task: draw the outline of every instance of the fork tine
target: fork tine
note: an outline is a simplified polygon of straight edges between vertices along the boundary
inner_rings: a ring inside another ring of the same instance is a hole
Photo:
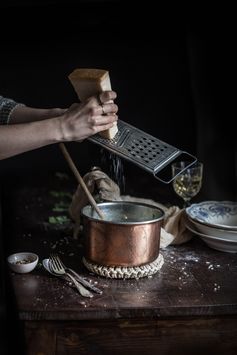
[[[59,256],[59,255],[56,254],[56,257],[58,261],[61,265],[61,266],[65,268],[65,266],[63,262]]]
[[[64,273],[65,271],[63,267],[62,267],[58,261],[58,260],[55,256],[55,254],[50,254],[49,261],[50,259],[50,263],[52,267],[53,268],[59,272]]]
[[[49,259],[49,263],[48,264],[50,271],[54,272],[53,273],[57,272],[57,269],[54,267],[52,259]]]
[[[50,256],[51,259],[55,260],[57,255],[58,254],[51,253]]]
[[[62,269],[61,265],[60,264],[56,258],[54,258],[54,262],[58,269]]]
[[[55,261],[61,268],[66,269],[65,265],[63,263],[58,254],[53,254],[53,256],[55,260]]]
[[[65,269],[65,268],[60,259],[58,255],[55,255],[54,257],[55,261],[59,267]]]

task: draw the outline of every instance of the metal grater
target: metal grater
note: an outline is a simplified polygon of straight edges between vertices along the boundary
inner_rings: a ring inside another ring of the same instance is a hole
[[[163,172],[164,168],[171,164],[176,160],[187,160],[191,163],[184,170],[196,162],[197,158],[190,154],[184,151],[182,151],[164,142],[121,120],[118,120],[118,132],[114,138],[110,140],[102,137],[98,134],[92,136],[87,139],[107,149],[113,153],[127,160],[128,160],[149,172],[153,174],[155,178],[162,182],[168,184],[176,177],[169,177],[168,179]],[[171,176],[171,169],[168,175]],[[165,176],[165,178],[161,177]]]

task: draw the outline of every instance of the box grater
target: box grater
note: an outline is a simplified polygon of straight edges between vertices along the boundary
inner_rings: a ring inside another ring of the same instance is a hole
[[[168,144],[121,120],[117,120],[118,128],[118,132],[114,138],[110,140],[102,137],[98,134],[92,136],[87,139],[97,144],[117,155],[135,164],[153,174],[154,177],[160,181],[167,184],[171,182],[176,177],[171,175],[171,164],[177,160],[183,160],[190,161],[189,165],[185,167],[185,170],[197,161],[197,158],[187,152],[179,150],[173,146]]]

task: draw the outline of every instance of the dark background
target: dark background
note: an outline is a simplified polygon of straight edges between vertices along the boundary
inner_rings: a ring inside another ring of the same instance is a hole
[[[231,20],[227,19],[223,9],[208,10],[199,8],[163,8],[151,1],[141,2],[109,0],[71,1],[9,1],[0,6],[1,20],[0,94],[33,107],[67,107],[78,99],[67,77],[72,70],[79,67],[95,67],[109,70],[113,89],[118,93],[119,118],[170,144],[196,155],[205,165],[203,190],[200,197],[209,199],[234,199],[236,195],[236,155],[235,137],[230,121],[233,116],[227,113],[231,100],[229,95],[231,78],[232,36]],[[68,170],[57,146],[50,146],[24,154],[0,162],[0,174],[7,183],[18,183],[40,179],[55,171]],[[78,167],[83,175],[92,165],[101,165],[100,151],[93,144],[86,141],[80,144],[69,142],[68,147]],[[150,185],[156,184],[159,189],[170,191],[170,187],[165,186],[130,163],[124,162],[125,172],[129,187],[129,176],[135,173]]]
[[[166,25],[162,19],[149,24],[152,12],[143,13],[143,8],[128,9],[121,1],[81,1],[81,6],[58,5],[58,2],[50,2],[45,6],[38,2],[33,5],[9,8],[5,10],[16,24],[16,30],[12,32],[10,41],[8,35],[4,44],[1,71],[1,93],[33,107],[67,107],[78,99],[67,77],[72,70],[78,67],[94,67],[109,69],[113,88],[118,92],[119,117],[124,120],[159,138],[183,149],[195,152],[193,111],[190,93],[184,27],[180,26],[175,29],[171,19]],[[12,159],[4,163],[4,170],[19,176],[44,174],[50,170],[61,170],[67,168],[57,147],[50,146]],[[98,149],[85,142],[80,145],[76,143],[69,144],[70,150],[75,158],[82,173],[88,170],[91,165],[99,165]],[[180,127],[185,127],[187,134]]]
[[[196,199],[233,200],[237,198],[236,185],[237,166],[236,151],[236,138],[234,126],[235,112],[232,87],[234,66],[234,22],[231,15],[231,8],[227,12],[222,8],[209,9],[198,7],[188,8],[174,7],[164,8],[152,1],[142,1],[138,2],[113,0],[69,1],[38,1],[2,1],[0,7],[0,31],[1,35],[0,64],[0,94],[33,107],[67,107],[78,99],[67,77],[72,70],[79,67],[95,67],[109,70],[112,86],[118,95],[116,102],[119,107],[119,118],[170,144],[196,155],[204,164],[204,178],[202,190]],[[0,162],[0,179],[5,201],[8,197],[8,192],[25,184],[31,185],[42,184],[57,171],[64,171],[71,175],[58,147],[55,145],[29,152]],[[167,196],[174,198],[172,187],[160,183],[149,174],[132,164],[124,161],[126,188],[124,192],[159,200]],[[82,175],[95,165],[101,165],[101,156],[97,146],[87,141],[81,143],[68,143],[67,146]],[[1,316],[5,308],[1,306]]]

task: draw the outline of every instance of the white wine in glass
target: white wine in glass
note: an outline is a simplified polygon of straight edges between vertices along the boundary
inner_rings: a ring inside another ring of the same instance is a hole
[[[184,203],[183,207],[187,207],[190,203],[190,200],[199,193],[202,185],[203,165],[201,162],[198,162],[185,169],[186,166],[190,165],[190,162],[181,161],[172,164],[172,176],[176,176],[173,181],[173,186],[175,193],[183,199]],[[186,169],[183,171],[181,170]]]

